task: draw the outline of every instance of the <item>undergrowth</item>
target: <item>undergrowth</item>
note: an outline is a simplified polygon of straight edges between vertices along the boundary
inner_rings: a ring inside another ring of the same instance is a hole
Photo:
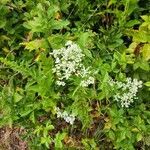
[[[5,128],[9,131],[15,128],[15,132],[22,128],[23,132],[18,139],[26,142],[27,149],[32,150],[62,149],[109,150],[115,149],[120,150],[146,150],[150,149],[150,89],[150,1],[136,0],[68,0],[1,0],[0,3],[0,124],[1,130]],[[0,145],[5,144],[1,140]]]

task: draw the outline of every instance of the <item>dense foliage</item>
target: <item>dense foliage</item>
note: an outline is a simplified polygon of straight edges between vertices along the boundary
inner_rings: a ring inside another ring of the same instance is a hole
[[[24,133],[21,137],[28,145],[28,150],[65,149],[72,149],[99,150],[97,149],[108,150],[115,149],[119,150],[150,149],[150,79],[150,1],[148,0],[78,0],[1,0],[0,3],[0,128],[7,126],[11,128],[16,127],[24,129]]]

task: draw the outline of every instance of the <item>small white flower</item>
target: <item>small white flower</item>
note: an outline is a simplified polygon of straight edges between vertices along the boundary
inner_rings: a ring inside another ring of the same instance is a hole
[[[91,67],[85,68],[85,67],[82,63],[83,57],[85,56],[82,52],[82,51],[79,46],[71,41],[69,41],[64,45],[67,46],[57,50],[55,50],[54,49],[52,53],[49,54],[53,55],[53,56],[55,60],[55,65],[53,69],[52,68],[53,73],[55,73],[57,77],[57,79],[56,84],[60,86],[65,86],[67,80],[73,75],[75,75],[82,78],[81,84],[80,85],[84,87],[86,87],[90,84],[93,84],[94,82],[94,78],[90,76],[91,72],[89,69]]]
[[[57,112],[57,118],[62,117],[62,116],[61,112]]]
[[[56,68],[52,68],[52,72],[55,73],[56,72]]]
[[[61,112],[59,108],[57,107],[54,109],[56,110],[57,118],[62,118],[68,123],[72,125],[73,124],[75,120],[75,116],[72,114],[68,114],[68,112],[67,111]]]
[[[65,82],[61,81],[56,81],[56,84],[60,86],[65,86]]]
[[[138,81],[137,79],[133,79],[133,81],[131,78],[127,78],[125,83],[123,82],[117,82],[119,81],[114,82],[114,81],[110,84],[111,86],[116,85],[117,85],[118,91],[119,92],[115,95],[114,96],[114,100],[121,103],[121,106],[124,107],[128,108],[130,105],[130,104],[134,102],[134,99],[137,99],[137,96],[136,96],[138,92],[138,89],[142,87],[142,81]]]
[[[57,57],[55,61],[55,63],[60,63],[60,59]]]
[[[68,42],[64,45],[67,46],[72,44],[72,41],[66,41]]]
[[[68,117],[68,114],[65,110],[62,115],[64,119],[65,118]]]
[[[62,117],[62,114],[59,108],[57,106],[55,109],[57,116],[57,118]]]
[[[88,79],[84,80],[81,81],[80,86],[85,87],[86,87],[91,84],[94,84],[94,78],[90,76]]]

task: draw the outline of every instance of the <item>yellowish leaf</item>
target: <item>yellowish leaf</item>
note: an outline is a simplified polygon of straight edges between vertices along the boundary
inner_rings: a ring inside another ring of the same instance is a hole
[[[35,39],[35,40],[28,42],[24,42],[20,44],[23,45],[24,45],[26,49],[30,50],[28,51],[36,50],[45,46],[45,40],[43,39]]]
[[[127,50],[127,52],[132,53],[134,53],[135,48],[136,48],[139,43],[137,42],[132,42]]]
[[[150,44],[145,44],[142,49],[142,53],[143,57],[147,62],[150,58]]]
[[[105,123],[104,129],[110,129],[112,125],[111,122],[106,122],[108,123]]]
[[[132,131],[135,132],[139,132],[139,129],[137,128],[133,128]]]

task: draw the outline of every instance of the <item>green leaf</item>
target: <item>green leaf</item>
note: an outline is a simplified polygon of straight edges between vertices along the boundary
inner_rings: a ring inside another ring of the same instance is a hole
[[[149,87],[150,87],[150,81],[147,82],[143,84],[145,85]]]
[[[150,146],[150,136],[146,136],[145,139],[145,144],[149,146]]]
[[[82,144],[84,145],[85,149],[90,150],[97,150],[98,148],[96,146],[96,141],[95,143],[94,139],[90,139],[86,138],[84,139],[82,139]]]
[[[142,61],[141,63],[140,61],[140,68],[144,70],[149,71],[150,67],[148,62],[146,62]]]
[[[69,21],[65,20],[57,21],[58,20],[53,20],[49,23],[51,24],[51,29],[55,29],[59,30],[65,28],[69,25]]]
[[[0,3],[1,4],[5,4],[11,1],[12,0],[1,0]]]
[[[30,120],[35,124],[35,116],[34,111],[33,111],[30,116]]]
[[[141,133],[138,133],[136,137],[137,141],[137,142],[141,141],[143,137]]]
[[[89,49],[88,51],[88,48],[90,48],[91,44],[88,43],[92,43],[91,40],[92,35],[93,37],[93,33],[91,32],[86,32],[84,33],[79,33],[78,37],[79,35],[78,43],[86,56],[90,58],[92,58],[92,54]]]
[[[0,20],[0,28],[4,28],[6,24],[7,21],[4,19],[2,20]]]
[[[150,41],[150,34],[148,32],[141,30],[142,31],[136,30],[128,30],[127,29],[126,34],[133,37],[133,41],[139,43],[137,42],[141,42],[145,43]]]
[[[146,22],[150,20],[150,17],[146,15],[141,16],[141,18]]]
[[[133,27],[135,25],[140,24],[140,21],[138,20],[132,20],[128,21],[125,25],[127,27]]]
[[[25,49],[28,49],[29,51],[36,50],[40,48],[46,48],[47,47],[46,43],[44,39],[35,39],[35,40],[28,42],[24,42],[20,44],[25,46]]]
[[[116,3],[118,1],[116,0],[109,0],[108,7],[111,5]]]
[[[25,106],[27,107],[22,108],[22,110],[20,112],[21,117],[27,116],[29,114],[33,111],[33,105],[32,104],[30,105]]]
[[[16,92],[14,95],[14,102],[16,103],[20,101],[23,97],[23,96]]]
[[[150,44],[145,44],[142,49],[142,53],[143,57],[147,62],[150,58]]]
[[[114,141],[116,136],[115,135],[115,134],[111,129],[108,134],[109,138]]]
[[[52,126],[49,122],[47,122],[46,127],[45,129],[49,131],[49,130],[53,130],[54,128],[53,124]]]
[[[56,35],[52,35],[48,37],[48,41],[50,44],[53,50],[54,49],[58,49],[64,47],[65,43],[65,37],[63,35],[55,34]]]
[[[125,12],[124,10],[125,15],[129,16],[134,10],[138,8],[138,1],[136,0],[127,0],[123,1],[123,2],[125,6]]]
[[[132,42],[129,47],[129,48],[125,50],[130,53],[134,53],[135,48],[136,48],[139,43],[135,42]]]
[[[52,141],[51,137],[47,136],[48,137],[41,137],[41,144],[45,144],[45,145],[49,150],[49,146]]]
[[[126,140],[126,129],[124,128],[120,131],[118,131],[118,133],[116,137],[117,137],[117,142],[120,142],[124,140],[125,138]]]
[[[63,132],[63,133],[58,132],[56,135],[55,140],[54,138],[55,148],[63,148],[62,140],[65,138],[66,134],[66,133]]]

